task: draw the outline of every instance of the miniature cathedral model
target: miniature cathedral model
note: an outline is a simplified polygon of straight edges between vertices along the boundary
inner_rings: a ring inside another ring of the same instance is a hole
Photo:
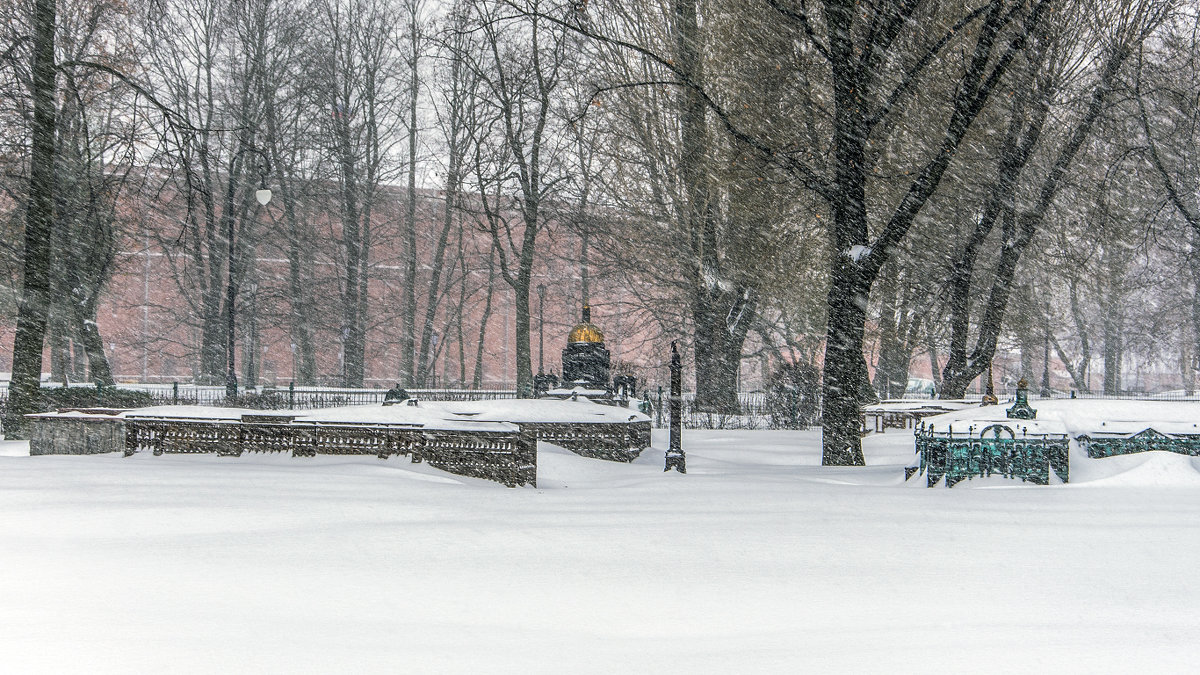
[[[562,378],[564,387],[580,386],[590,389],[609,390],[611,357],[609,350],[605,348],[603,332],[591,322],[591,308],[585,304],[582,310],[582,320],[569,333],[566,347],[562,353]]]

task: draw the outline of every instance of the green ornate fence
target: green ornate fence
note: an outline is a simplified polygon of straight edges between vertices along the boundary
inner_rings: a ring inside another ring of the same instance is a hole
[[[1150,451],[1164,451],[1193,456],[1200,456],[1200,434],[1167,434],[1148,427],[1142,431],[1131,435],[1111,434],[1096,434],[1079,436],[1077,440],[1090,458],[1099,458]]]
[[[1066,434],[1018,434],[1012,427],[1002,424],[992,424],[977,431],[969,426],[965,433],[954,434],[953,430],[934,432],[923,424],[915,431],[916,447],[920,459],[918,471],[926,476],[928,486],[933,487],[944,477],[947,488],[969,477],[999,475],[1041,485],[1048,484],[1051,470],[1065,483],[1069,478],[1068,448],[1069,438]]]

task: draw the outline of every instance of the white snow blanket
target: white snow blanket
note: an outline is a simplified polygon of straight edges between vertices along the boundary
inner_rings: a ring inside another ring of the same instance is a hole
[[[663,473],[664,434],[632,465],[592,460],[542,446],[538,489],[508,489],[488,481],[452,476],[401,458],[319,457],[301,462],[278,456],[27,456],[20,442],[0,447],[0,673],[762,673],[931,672],[1192,673],[1200,659],[1200,589],[1190,563],[1200,558],[1200,474],[1191,458],[1160,453],[1096,460],[1072,458],[1072,484],[1050,488],[974,480],[944,491],[903,482],[901,468],[912,461],[912,437],[898,432],[864,439],[868,467],[820,468],[819,432],[688,431],[684,435],[689,474]]]

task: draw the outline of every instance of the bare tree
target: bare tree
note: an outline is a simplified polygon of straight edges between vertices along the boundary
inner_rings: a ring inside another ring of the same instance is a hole
[[[337,181],[340,206],[338,239],[340,246],[342,322],[341,335],[343,358],[342,385],[363,386],[368,304],[369,257],[374,215],[380,188],[393,174],[390,149],[399,141],[393,131],[399,126],[401,101],[396,80],[400,64],[391,37],[400,30],[401,14],[384,0],[323,0],[320,13],[320,37],[324,56],[319,67],[323,93],[331,110],[322,133],[330,161],[331,178]]]
[[[1015,88],[1023,93],[1013,99],[1008,127],[997,155],[999,160],[997,179],[950,278],[951,345],[949,358],[943,372],[941,394],[944,398],[961,398],[967,385],[987,369],[991,363],[1020,257],[1037,233],[1077,156],[1108,104],[1124,64],[1165,16],[1167,4],[1154,0],[1121,3],[1083,4],[1080,11],[1060,13],[1035,42],[1023,76]],[[1045,172],[1032,181],[1034,195],[1025,207],[1018,207],[1019,189],[1039,142],[1046,143],[1042,132],[1053,101],[1093,56],[1078,45],[1063,39],[1064,34],[1099,44],[1099,66],[1087,88],[1090,92],[1087,104],[1051,151],[1053,158]],[[986,240],[997,222],[1002,224],[1001,242],[974,348],[969,357],[966,346],[969,323],[969,293],[977,259]],[[1060,21],[1083,23],[1085,15],[1097,23],[1088,31],[1081,30],[1082,25],[1056,25]]]
[[[457,225],[459,236],[459,253],[454,262],[463,262],[461,238],[463,224],[461,204],[466,157],[470,149],[471,133],[481,109],[478,92],[479,76],[465,65],[465,53],[469,46],[467,31],[469,15],[460,4],[452,8],[442,33],[442,62],[441,76],[437,81],[439,88],[434,110],[438,128],[445,142],[443,194],[444,198],[440,227],[432,253],[430,277],[426,287],[424,316],[421,326],[416,372],[418,382],[425,384],[430,380],[430,364],[435,323],[441,299],[452,285],[452,278],[443,278],[443,268],[450,243]],[[413,57],[414,63],[419,50],[414,45]],[[458,321],[461,325],[461,302]],[[415,185],[409,187],[415,194]],[[465,275],[462,284],[465,293]]]
[[[1200,14],[1192,7],[1176,14],[1166,26],[1160,48],[1139,54],[1135,91],[1141,125],[1147,148],[1147,158],[1165,191],[1170,204],[1193,232],[1191,253],[1188,257],[1190,270],[1196,284],[1190,311],[1191,325],[1192,355],[1200,360],[1200,250],[1194,244],[1200,237],[1200,202],[1195,198],[1200,191],[1200,155],[1195,151],[1200,140],[1200,108],[1195,104],[1200,91],[1200,40],[1197,30],[1200,25]]]
[[[525,397],[534,395],[531,363],[529,298],[539,236],[550,225],[549,198],[563,181],[564,139],[561,116],[556,113],[563,79],[567,76],[567,42],[562,26],[541,17],[536,0],[532,13],[514,20],[502,20],[503,2],[480,0],[470,7],[482,48],[469,51],[466,64],[481,81],[479,95],[491,109],[491,118],[477,128],[472,173],[479,192],[483,227],[492,240],[500,275],[514,292],[516,336],[516,366],[518,394]]]
[[[869,295],[879,273],[936,189],[973,123],[1024,48],[1028,35],[1044,16],[1048,0],[992,0],[972,9],[931,3],[894,1],[864,6],[851,0],[828,0],[819,14],[810,12],[806,2],[771,0],[775,30],[786,31],[798,45],[787,65],[795,83],[788,101],[776,108],[781,126],[792,110],[789,102],[811,91],[822,104],[817,143],[780,142],[751,128],[743,128],[734,114],[720,102],[716,89],[696,80],[688,60],[621,36],[602,33],[603,23],[574,23],[576,31],[650,58],[671,73],[673,82],[705,105],[726,131],[825,201],[830,216],[824,219],[832,250],[828,268],[827,320],[823,380],[823,464],[863,464],[859,434],[859,405],[867,380],[863,338]],[[947,97],[935,103],[938,123],[929,123],[929,109],[917,111],[923,118],[908,153],[911,158],[899,179],[876,176],[871,169],[912,112],[903,105],[928,81],[951,82]],[[679,17],[694,12],[680,0]],[[964,59],[946,59],[949,48]],[[704,202],[693,194],[693,207]]]
[[[24,238],[22,287],[13,348],[13,368],[4,428],[9,437],[20,438],[23,431],[23,414],[33,412],[40,385],[43,345],[50,303],[53,208],[55,176],[54,163],[56,121],[56,90],[55,39],[56,6],[54,0],[36,0],[34,4],[31,61],[31,96],[33,104],[32,142]]]

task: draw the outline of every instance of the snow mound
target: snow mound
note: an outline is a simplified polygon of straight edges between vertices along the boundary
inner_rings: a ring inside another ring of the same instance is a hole
[[[29,456],[29,445],[28,441],[18,441],[0,440],[0,456],[9,457],[20,457]]]
[[[1072,458],[1072,468],[1071,485],[1079,486],[1130,487],[1200,487],[1200,472],[1196,465],[1196,458],[1164,451],[1150,451],[1098,459],[1086,459]]]

